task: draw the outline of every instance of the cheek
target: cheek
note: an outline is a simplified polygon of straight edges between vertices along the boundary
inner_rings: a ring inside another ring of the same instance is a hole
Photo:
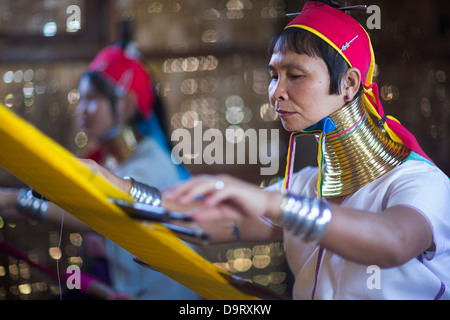
[[[92,101],[87,104],[86,111],[89,116],[94,116],[97,112],[99,108],[98,107],[98,103],[94,101]]]
[[[96,119],[99,123],[109,121],[114,118],[113,117],[112,110],[111,106],[107,103],[103,101],[97,101],[88,106],[88,108],[87,112],[92,118]]]
[[[317,97],[317,93],[315,92],[314,87],[306,83],[291,87],[290,92],[290,98],[298,110],[298,111],[302,110],[302,113],[309,113],[313,110],[309,110],[312,108],[314,109],[315,103]]]
[[[103,131],[113,126],[114,122],[112,112],[110,106],[107,104],[95,102],[97,103],[88,104],[86,113],[89,120],[89,125],[95,130]]]
[[[322,108],[324,103],[325,103],[324,99],[328,96],[328,89],[322,82],[318,81],[305,81],[302,85],[296,86],[291,87],[292,96],[296,98],[295,99],[297,104],[306,108],[311,109],[310,112],[317,111],[318,108]]]
[[[306,81],[302,83],[303,84],[294,88],[296,94],[308,97],[309,98],[316,98],[322,96],[326,93],[325,86],[323,82],[323,81],[313,79],[313,80]]]
[[[276,85],[275,81],[271,81],[269,84],[268,89],[268,94],[270,101],[274,101],[275,100],[274,95],[276,89]]]

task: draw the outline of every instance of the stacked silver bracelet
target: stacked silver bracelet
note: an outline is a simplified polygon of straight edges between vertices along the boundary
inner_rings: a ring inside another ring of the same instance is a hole
[[[161,193],[157,188],[153,187],[137,181],[130,177],[123,178],[132,181],[132,187],[130,191],[130,195],[136,202],[148,204],[155,206],[160,206],[162,202],[162,198]]]
[[[278,225],[294,235],[300,237],[303,241],[316,243],[320,241],[331,219],[332,215],[331,209],[326,201],[318,198],[313,198],[291,194],[287,193],[283,199],[281,206],[281,213],[277,223]]]
[[[17,199],[17,210],[27,215],[31,218],[38,221],[44,221],[45,219],[48,208],[48,201],[36,198],[33,194],[31,189],[22,188],[19,191]]]

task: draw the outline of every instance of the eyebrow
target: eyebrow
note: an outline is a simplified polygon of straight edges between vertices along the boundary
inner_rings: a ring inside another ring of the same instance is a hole
[[[289,69],[296,68],[294,69],[304,70],[304,68],[300,67],[302,66],[296,63],[285,63],[283,64],[282,64],[280,69]],[[273,71],[276,69],[275,67],[270,64],[266,66],[266,69],[268,72]]]

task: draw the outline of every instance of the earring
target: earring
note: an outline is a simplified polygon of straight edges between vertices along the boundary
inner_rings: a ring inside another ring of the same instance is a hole
[[[347,93],[344,97],[344,98],[346,102],[350,101],[350,97]]]

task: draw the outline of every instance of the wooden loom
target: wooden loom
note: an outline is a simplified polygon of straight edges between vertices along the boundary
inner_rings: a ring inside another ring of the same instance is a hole
[[[108,200],[109,198],[131,201],[129,195],[120,190],[87,167],[72,154],[31,125],[0,104],[0,165],[39,193],[100,233],[125,249],[142,261],[191,289],[206,299],[225,300],[257,299],[252,293],[260,290],[260,297],[275,297],[243,280],[236,278],[203,258],[183,242],[171,231],[160,223],[145,224],[131,218],[120,208]]]

